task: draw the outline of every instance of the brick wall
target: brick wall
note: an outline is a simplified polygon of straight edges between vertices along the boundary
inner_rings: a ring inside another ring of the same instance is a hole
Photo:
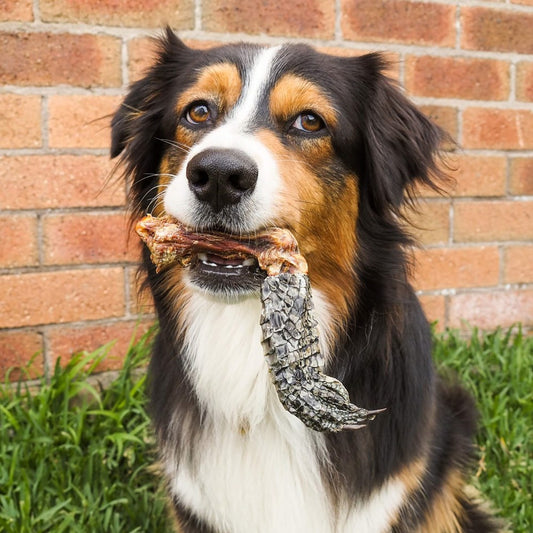
[[[114,164],[108,160],[109,118],[132,80],[136,80],[149,62],[151,46],[148,36],[156,33],[169,22],[194,47],[243,38],[263,43],[302,39],[331,52],[350,55],[372,50],[384,50],[393,62],[391,75],[398,78],[411,97],[464,147],[452,155],[457,186],[450,199],[428,195],[416,220],[424,250],[416,252],[417,266],[414,281],[430,318],[439,320],[441,326],[461,327],[462,319],[486,329],[519,321],[532,326],[533,322],[533,0],[455,1],[298,0],[293,2],[270,0],[132,0],[120,3],[110,0],[4,0],[0,5],[0,338],[0,368],[26,362],[35,354],[31,375],[39,375],[59,357],[116,339],[115,358],[106,362],[107,369],[118,364],[137,324],[144,331],[153,318],[147,306],[136,301],[134,275],[138,244],[135,236],[128,241],[124,184],[106,180]],[[139,310],[149,311],[139,319]]]

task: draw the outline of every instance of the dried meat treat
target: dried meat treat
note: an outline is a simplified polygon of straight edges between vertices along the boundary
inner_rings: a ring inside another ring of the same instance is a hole
[[[274,228],[252,235],[237,236],[214,232],[210,233],[194,232],[171,217],[166,216],[157,218],[147,215],[136,224],[136,231],[151,251],[151,259],[156,266],[157,272],[174,263],[178,263],[185,267],[189,264],[193,255],[203,252],[211,252],[230,257],[255,257],[261,269],[269,275],[275,275],[286,270],[307,273],[307,264],[304,258],[299,253],[296,241],[289,231],[281,228]]]
[[[289,231],[279,228],[272,228],[251,236],[237,236],[218,233],[206,233],[194,232],[170,217],[155,218],[148,215],[137,224],[136,230],[151,251],[151,257],[158,271],[172,264],[187,266],[195,253],[211,252],[231,257],[255,257],[260,267],[267,275],[261,286],[261,299],[262,303],[261,324],[265,353],[271,376],[281,403],[287,411],[298,417],[305,425],[316,431],[336,431],[361,428],[381,410],[369,411],[350,403],[348,392],[341,382],[323,373],[324,361],[320,351],[318,331],[305,259],[299,253],[297,242]]]

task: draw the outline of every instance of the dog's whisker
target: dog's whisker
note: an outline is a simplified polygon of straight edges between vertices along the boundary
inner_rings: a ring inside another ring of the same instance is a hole
[[[190,147],[184,144],[177,141],[168,139],[158,138],[158,140],[182,151],[185,153],[189,153],[191,149]]]
[[[152,187],[146,191],[140,199],[138,204],[142,206],[145,200],[154,190],[158,191],[160,189],[164,189],[155,195],[156,200],[160,195],[164,194],[165,190],[167,186],[158,184]],[[154,199],[151,199],[148,205],[149,206],[151,205],[154,200]]]

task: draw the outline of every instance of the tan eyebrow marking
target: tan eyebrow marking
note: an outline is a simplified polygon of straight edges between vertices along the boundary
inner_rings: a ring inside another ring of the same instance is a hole
[[[285,75],[279,80],[271,91],[270,98],[270,110],[273,116],[283,121],[287,120],[304,111],[311,110],[319,113],[328,125],[333,126],[337,125],[337,113],[331,101],[317,85],[299,76],[290,73]]]
[[[177,103],[177,112],[180,114],[187,105],[196,100],[201,100],[214,101],[218,106],[220,111],[224,111],[234,106],[240,95],[242,88],[242,81],[237,67],[231,63],[218,63],[220,64],[211,65],[202,70],[196,82],[181,94]]]

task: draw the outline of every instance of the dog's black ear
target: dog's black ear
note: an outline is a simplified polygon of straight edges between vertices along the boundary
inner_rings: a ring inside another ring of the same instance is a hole
[[[439,159],[439,148],[448,135],[418,110],[382,72],[387,65],[379,54],[370,54],[358,59],[366,64],[363,70],[374,74],[369,86],[370,92],[364,111],[364,129],[362,136],[364,155],[364,174],[367,178],[368,197],[378,211],[388,208],[397,210],[408,196],[416,182],[441,190],[434,180],[442,177],[437,163]]]
[[[158,40],[158,50],[155,64],[146,74],[144,78],[132,84],[128,94],[112,119],[111,148],[110,152],[112,158],[118,156],[130,142],[135,141],[137,131],[142,131],[143,142],[149,140],[154,136],[161,119],[168,90],[179,73],[185,57],[193,53],[174,33],[168,26],[164,36]]]

